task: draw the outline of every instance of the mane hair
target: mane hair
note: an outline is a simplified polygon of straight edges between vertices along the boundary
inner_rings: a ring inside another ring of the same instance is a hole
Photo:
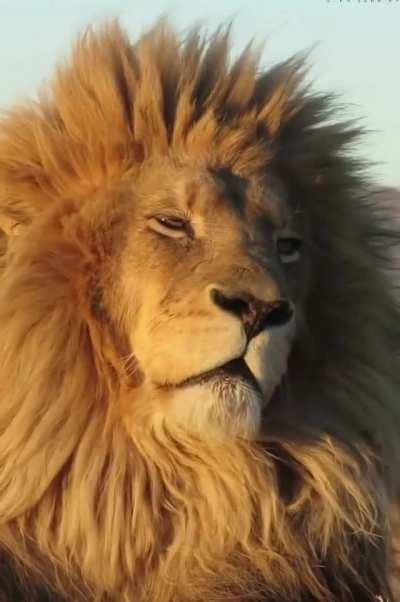
[[[229,57],[229,32],[223,28],[207,39],[196,29],[183,41],[163,22],[132,44],[115,22],[99,30],[89,30],[78,40],[70,63],[59,67],[51,86],[43,91],[38,101],[10,110],[0,122],[0,215],[28,225],[28,234],[8,242],[2,237],[0,305],[0,545],[4,556],[18,562],[12,569],[72,600],[159,602],[341,602],[392,599],[389,584],[391,514],[399,495],[400,412],[399,313],[385,258],[388,246],[396,240],[368,186],[368,179],[350,152],[362,133],[356,124],[334,122],[335,104],[333,97],[312,93],[306,85],[304,60],[300,55],[263,72],[250,46],[232,63]],[[291,410],[270,409],[258,441],[233,440],[204,442],[179,429],[156,423],[148,432],[138,427],[128,434],[120,417],[126,400],[136,403],[107,311],[94,311],[94,296],[101,284],[98,274],[112,250],[108,232],[118,224],[119,189],[137,177],[142,165],[168,155],[183,163],[187,157],[208,168],[224,168],[244,178],[269,169],[286,182],[291,196],[310,217],[313,271],[302,336],[293,349],[288,372],[294,375]]]

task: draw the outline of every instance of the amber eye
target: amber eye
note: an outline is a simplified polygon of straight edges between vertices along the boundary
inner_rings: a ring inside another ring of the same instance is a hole
[[[177,230],[185,228],[187,222],[185,220],[175,217],[166,217],[162,216],[157,218],[160,224],[170,229]]]
[[[288,236],[286,237],[282,236],[277,239],[277,250],[281,260],[284,263],[292,263],[297,262],[300,258],[300,254],[302,245],[302,241],[300,238],[293,236]]]
[[[157,233],[167,237],[174,238],[180,238],[184,237],[188,235],[190,226],[187,220],[174,216],[153,216],[148,221],[148,225],[150,229]]]

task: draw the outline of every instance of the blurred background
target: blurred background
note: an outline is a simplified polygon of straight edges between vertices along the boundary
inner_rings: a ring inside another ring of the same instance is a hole
[[[263,64],[267,65],[283,59],[300,50],[313,47],[311,55],[311,74],[315,89],[338,92],[348,107],[342,111],[342,117],[361,117],[364,124],[370,131],[361,150],[370,163],[371,173],[376,179],[378,185],[400,188],[400,78],[399,74],[400,38],[400,0],[180,0],[176,1],[162,0],[0,0],[0,107],[5,108],[28,96],[33,96],[41,83],[49,78],[55,65],[65,58],[76,34],[92,23],[100,23],[107,18],[118,17],[132,36],[136,36],[151,25],[161,14],[166,14],[182,33],[195,23],[202,23],[207,30],[213,30],[219,23],[233,20],[234,53],[239,52],[251,38],[264,43]]]

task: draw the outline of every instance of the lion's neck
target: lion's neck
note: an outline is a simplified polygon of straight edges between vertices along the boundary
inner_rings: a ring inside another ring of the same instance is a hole
[[[201,600],[228,600],[228,591],[236,602],[245,591],[247,600],[275,600],[271,592],[279,592],[279,600],[291,600],[294,592],[308,600],[347,600],[335,593],[321,566],[326,562],[334,566],[344,586],[357,572],[366,583],[376,578],[367,575],[371,569],[382,565],[383,553],[376,544],[378,509],[371,493],[377,478],[372,465],[360,448],[346,449],[331,437],[293,434],[292,442],[286,429],[284,438],[277,434],[264,444],[239,441],[206,443],[164,428],[138,436],[124,432],[121,426],[105,427],[89,425],[72,457],[35,506],[0,534],[2,543],[34,569],[44,560],[46,567],[71,566],[71,574],[61,579],[63,584],[79,575],[95,592],[120,591],[121,600],[137,600],[197,602]],[[35,551],[21,537],[21,533],[35,542]]]

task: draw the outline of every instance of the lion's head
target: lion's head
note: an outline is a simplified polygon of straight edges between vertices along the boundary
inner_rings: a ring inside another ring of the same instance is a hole
[[[111,260],[113,277],[109,286],[100,286],[110,300],[103,300],[127,343],[129,369],[135,381],[136,404],[127,403],[125,418],[129,429],[140,424],[151,429],[156,423],[177,424],[205,439],[217,435],[255,437],[259,431],[262,409],[271,399],[286,370],[287,360],[295,330],[295,312],[301,310],[300,246],[302,242],[301,220],[290,214],[287,199],[277,191],[273,179],[261,174],[245,177],[187,158],[159,157],[146,164],[118,201],[119,208],[124,207],[122,244]]]
[[[296,57],[263,73],[249,48],[231,65],[228,34],[220,31],[206,42],[196,30],[182,43],[163,23],[133,45],[115,24],[80,38],[70,65],[60,67],[51,86],[36,103],[14,109],[0,123],[0,224],[3,229],[0,302],[0,543],[6,555],[18,561],[24,573],[75,599],[151,602],[347,600],[370,600],[391,594],[388,587],[390,534],[388,519],[399,490],[400,367],[395,347],[400,328],[399,314],[385,268],[386,247],[393,238],[349,148],[360,132],[352,124],[334,123],[332,98],[310,93],[304,81],[304,60]]]

